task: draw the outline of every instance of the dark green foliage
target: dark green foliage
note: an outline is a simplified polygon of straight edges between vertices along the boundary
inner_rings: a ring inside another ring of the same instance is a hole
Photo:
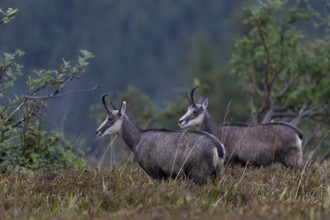
[[[81,51],[82,55],[78,59],[77,64],[71,66],[70,62],[64,60],[60,66],[60,70],[41,70],[35,71],[35,75],[31,75],[27,81],[28,89],[25,93],[12,95],[15,91],[16,82],[17,78],[23,74],[23,67],[17,63],[17,59],[23,56],[24,52],[18,50],[13,53],[5,53],[0,60],[0,83],[1,87],[0,94],[0,101],[1,105],[0,110],[0,172],[25,172],[43,169],[49,169],[78,168],[84,166],[84,161],[72,153],[72,144],[67,141],[62,135],[54,131],[48,131],[43,124],[47,100],[56,98],[72,93],[70,92],[65,93],[61,90],[72,80],[79,77],[86,67],[88,59],[93,58],[92,54],[86,51]]]
[[[265,0],[246,8],[248,15],[245,21],[251,28],[247,34],[236,42],[236,52],[231,58],[232,72],[240,77],[244,89],[249,95],[250,109],[255,122],[268,122],[273,119],[291,121],[296,125],[307,119],[328,120],[327,112],[329,108],[329,85],[330,81],[329,64],[329,34],[325,32],[324,19],[317,10],[312,7],[307,1]],[[319,38],[311,36],[309,30],[315,28],[323,34]]]
[[[97,125],[86,119],[90,103],[99,103],[101,94],[110,91],[120,101],[124,97],[133,112],[128,112],[141,127],[163,127],[178,129],[177,123],[178,115],[182,115],[187,105],[183,95],[183,86],[189,83],[200,84],[200,94],[208,96],[210,101],[210,112],[217,122],[228,121],[252,122],[252,114],[255,122],[260,122],[267,113],[267,108],[286,109],[285,117],[280,117],[278,112],[272,119],[290,121],[301,112],[303,117],[311,115],[313,120],[301,124],[305,132],[317,127],[318,137],[325,135],[323,122],[328,124],[329,100],[329,50],[328,32],[322,35],[311,36],[309,30],[312,23],[324,26],[317,30],[323,33],[330,20],[320,20],[320,15],[304,1],[261,1],[245,10],[247,26],[232,25],[231,21],[233,8],[241,14],[241,4],[248,1],[171,1],[163,0],[156,4],[143,0],[134,2],[128,1],[69,1],[63,0],[54,1],[14,0],[2,2],[3,7],[19,7],[18,15],[15,8],[0,12],[0,22],[7,23],[16,16],[11,25],[1,25],[1,51],[12,51],[12,48],[23,48],[28,53],[18,65],[14,60],[23,54],[19,51],[13,54],[6,54],[2,60],[4,68],[8,68],[5,81],[1,81],[0,94],[0,113],[5,112],[0,125],[5,121],[13,126],[1,127],[5,132],[3,138],[15,134],[15,141],[20,140],[27,145],[43,142],[37,136],[44,133],[33,132],[26,128],[33,125],[32,130],[46,131],[45,122],[53,127],[59,124],[59,119],[65,111],[76,110],[76,119],[70,119],[70,137],[82,128],[81,142],[89,144],[94,135],[95,128],[105,115],[103,108],[100,104]],[[15,91],[6,92],[20,73],[24,64],[27,73],[37,66],[44,68],[57,66],[59,57],[67,57],[71,60],[75,52],[82,47],[92,49],[97,56],[90,69],[91,74],[82,78],[76,88],[82,84],[93,85],[101,83],[102,90],[97,94],[68,98],[59,102],[47,103],[50,114],[45,116],[46,104],[41,100],[23,96],[32,94],[35,89],[43,87],[44,81],[49,86],[37,96],[45,98],[50,94],[56,94],[63,80],[75,78],[74,74],[62,76],[62,72],[75,71],[65,59],[58,69],[37,71],[36,78],[29,78],[27,86],[15,81]],[[231,30],[243,27],[246,36],[237,42],[237,49],[230,68],[221,62],[228,56],[228,52],[237,33]],[[265,88],[265,73],[274,74],[280,71],[270,89]],[[175,97],[175,87],[180,87],[180,94],[175,101],[168,102],[169,98]],[[31,107],[23,106],[18,113],[14,111],[25,99]],[[188,67],[187,56],[192,51],[191,68]],[[21,129],[22,133],[15,133],[14,129]],[[125,91],[123,97],[116,91]],[[33,120],[20,121],[31,116]],[[10,112],[14,112],[13,117],[8,117]],[[322,123],[315,126],[315,120]],[[188,73],[184,79],[182,72]],[[319,140],[313,146],[318,146]],[[29,138],[22,137],[29,134]],[[5,107],[10,104],[12,108]],[[230,71],[236,74],[230,75]]]
[[[73,60],[79,48],[85,48],[93,52],[97,58],[89,65],[88,73],[72,86],[78,87],[82,85],[90,87],[100,83],[101,89],[92,94],[81,96],[75,95],[49,103],[49,112],[45,121],[55,127],[61,119],[63,112],[73,111],[75,113],[67,120],[66,135],[73,139],[81,128],[80,137],[84,137],[83,143],[88,143],[93,137],[95,128],[94,121],[86,119],[90,105],[98,103],[102,94],[109,91],[114,92],[124,91],[130,85],[147,94],[157,107],[166,107],[168,103],[177,97],[176,90],[183,90],[184,86],[192,81],[191,77],[185,79],[184,74],[190,66],[188,58],[195,43],[194,39],[196,35],[203,35],[213,48],[222,50],[215,55],[225,61],[229,56],[229,52],[232,47],[232,42],[238,31],[237,26],[230,23],[234,11],[240,12],[242,5],[246,5],[249,0],[227,1],[186,0],[180,1],[157,0],[157,3],[147,0],[138,0],[133,2],[129,0],[100,0],[96,1],[84,0],[75,1],[59,0],[54,1],[34,0],[5,0],[0,3],[1,8],[13,7],[19,9],[11,25],[3,25],[0,36],[0,51],[10,51],[14,48],[20,48],[28,53],[28,57],[22,58],[22,64],[28,72],[36,68],[56,68],[59,58],[63,57]],[[178,128],[176,122],[170,122],[172,128]]]
[[[213,118],[219,123],[231,121],[233,122],[256,123],[275,121],[288,121],[300,126],[305,134],[305,144],[309,141],[311,136],[316,138],[308,144],[310,148],[322,146],[327,148],[328,138],[322,139],[328,130],[329,116],[330,82],[329,69],[329,44],[326,20],[320,15],[316,9],[304,1],[290,1],[280,0],[272,1],[264,0],[246,8],[245,13],[246,35],[236,42],[236,50],[231,59],[231,66],[221,63],[218,58],[219,51],[202,33],[194,37],[194,45],[190,55],[191,65],[186,74],[188,84],[200,85],[195,97],[196,101],[199,95],[208,96],[210,112]],[[147,114],[152,117],[143,122],[145,118],[137,124],[143,125],[155,121],[154,126],[178,129],[177,125],[178,115],[182,115],[188,105],[182,86],[179,97],[174,101],[166,104],[165,108],[155,109]],[[310,29],[320,31],[317,36],[312,35]],[[139,111],[135,117],[139,120],[139,112],[143,115],[145,111]],[[135,102],[134,106],[145,105],[141,102]],[[313,129],[316,124],[321,129]],[[158,85],[158,78],[154,80]]]
[[[230,121],[246,121],[248,118],[248,109],[243,91],[239,84],[239,77],[229,73],[228,65],[218,61],[215,58],[216,51],[210,47],[203,38],[198,38],[193,52],[191,56],[191,65],[188,76],[194,85],[199,85],[199,89],[196,90],[195,101],[197,101],[200,96],[207,96],[209,100],[209,112],[217,123],[224,123]]]
[[[20,142],[11,142],[5,141],[0,144],[0,172],[26,172],[44,169],[49,170],[53,169],[76,168],[84,166],[84,161],[72,153],[72,144],[65,140],[62,135],[54,131],[48,132],[35,129],[35,131],[30,127],[30,132],[20,136]],[[37,134],[32,132],[38,132]]]
[[[291,1],[285,0],[264,0],[246,8],[247,16],[245,22],[249,29],[245,36],[235,42],[236,50],[231,59],[231,72],[238,76],[249,104],[250,122],[257,123],[265,123],[273,121],[288,121],[298,126],[303,130],[308,150],[312,150],[314,156],[329,148],[329,126],[330,120],[329,116],[330,108],[330,62],[329,19],[322,9],[328,9],[327,1],[321,1],[317,4],[315,2],[300,0]]]

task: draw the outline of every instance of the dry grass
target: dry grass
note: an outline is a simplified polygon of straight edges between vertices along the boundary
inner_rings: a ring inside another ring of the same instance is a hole
[[[121,219],[250,219],[330,219],[330,171],[327,165],[319,167],[309,167],[303,171],[293,171],[280,166],[259,169],[234,167],[225,169],[221,181],[201,187],[197,186],[186,180],[157,181],[149,179],[139,166],[130,164],[99,170],[91,169],[45,172],[32,175],[14,174],[1,174],[0,179],[0,219]]]

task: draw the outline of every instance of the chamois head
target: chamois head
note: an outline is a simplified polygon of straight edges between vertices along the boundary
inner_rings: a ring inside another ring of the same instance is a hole
[[[184,128],[192,126],[197,126],[201,124],[205,115],[208,103],[208,99],[207,97],[203,98],[200,97],[197,103],[195,103],[193,97],[195,89],[199,86],[195,86],[192,90],[189,98],[189,96],[186,90],[186,96],[188,100],[190,105],[188,108],[187,112],[179,119],[179,123],[178,123],[181,128]]]
[[[122,103],[120,107],[118,108],[112,101],[110,102],[111,106],[111,109],[107,106],[105,98],[108,94],[104,95],[103,94],[102,101],[108,114],[108,115],[104,121],[99,127],[96,131],[97,136],[99,137],[103,137],[103,136],[115,134],[120,132],[124,115],[125,115],[126,106],[126,102],[124,100]]]

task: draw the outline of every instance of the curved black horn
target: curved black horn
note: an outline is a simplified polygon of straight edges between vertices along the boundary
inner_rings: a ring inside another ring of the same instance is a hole
[[[185,91],[186,96],[187,100],[188,98],[189,104],[192,104],[192,102],[189,95],[187,90],[188,88],[188,87],[187,85]]]
[[[105,97],[109,95],[107,94],[106,94],[102,96],[102,101],[106,110],[108,113],[109,114],[111,114],[111,112],[106,103]]]
[[[195,86],[192,90],[190,96],[191,103],[194,107],[195,105],[193,97],[195,89],[196,89],[200,86]]]

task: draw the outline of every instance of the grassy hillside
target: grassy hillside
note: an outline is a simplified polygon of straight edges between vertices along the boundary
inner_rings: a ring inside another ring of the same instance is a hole
[[[194,185],[189,181],[176,181],[172,180],[168,182],[151,180],[146,175],[141,168],[134,164],[122,165],[100,170],[89,169],[45,172],[32,175],[14,174],[1,174],[0,179],[0,219],[48,219],[56,217],[60,219],[187,219],[324,219],[330,219],[330,173],[329,166],[311,167],[299,172],[287,169],[279,165],[271,168],[254,169],[250,168],[228,168],[224,171],[223,178],[218,182],[201,187]]]

